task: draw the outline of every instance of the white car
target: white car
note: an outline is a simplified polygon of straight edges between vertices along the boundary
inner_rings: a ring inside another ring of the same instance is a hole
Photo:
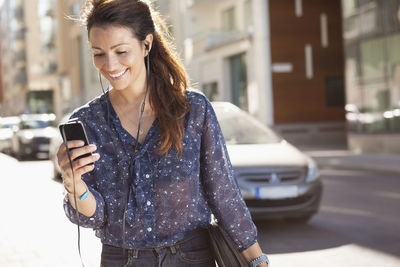
[[[12,153],[19,159],[26,157],[24,156],[48,157],[49,147],[49,142],[52,137],[57,133],[55,127],[54,123],[56,118],[54,114],[24,114],[20,116],[20,121],[18,125],[14,128],[12,142]]]
[[[21,119],[17,116],[13,116],[9,117],[6,117],[0,118],[0,152],[9,153],[11,153],[11,149],[13,133],[13,129],[19,124],[20,120]]]
[[[320,180],[316,164],[312,159],[279,136],[271,129],[258,121],[250,115],[229,102],[212,102],[215,111],[223,133],[232,165],[240,188],[245,201],[253,217],[261,219],[283,218],[296,222],[306,222],[318,211],[322,193],[322,184]]]

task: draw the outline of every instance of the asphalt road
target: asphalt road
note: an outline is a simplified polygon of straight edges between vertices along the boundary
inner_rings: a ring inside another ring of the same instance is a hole
[[[267,222],[263,221],[256,222],[259,232],[259,241],[265,251],[270,255],[272,266],[290,267],[339,266],[359,267],[369,266],[400,267],[400,176],[359,171],[329,170],[322,170],[321,174],[325,188],[320,212],[306,225],[289,224],[282,221]],[[17,266],[41,267],[52,266],[66,267],[81,266],[77,246],[77,228],[67,220],[62,209],[63,190],[60,183],[52,179],[52,169],[50,161],[29,161],[19,162],[10,157],[0,154],[0,202],[2,214],[0,222],[0,266],[12,267]],[[100,244],[91,229],[81,229],[81,242],[83,259],[86,267],[99,266]]]
[[[324,186],[324,190],[320,212],[306,225],[298,225],[288,224],[280,221],[274,222],[257,222],[258,228],[261,234],[260,243],[270,254],[275,266],[315,267],[320,266],[347,266],[351,267],[372,266],[400,266],[400,176],[367,172],[363,171],[333,170],[326,169],[320,171]]]

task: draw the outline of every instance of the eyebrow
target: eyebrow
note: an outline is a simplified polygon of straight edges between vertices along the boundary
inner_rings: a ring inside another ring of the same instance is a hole
[[[123,45],[129,45],[129,43],[121,43],[114,45],[109,48],[114,49],[116,47]],[[93,46],[91,47],[94,49],[102,50],[101,49],[101,48]]]

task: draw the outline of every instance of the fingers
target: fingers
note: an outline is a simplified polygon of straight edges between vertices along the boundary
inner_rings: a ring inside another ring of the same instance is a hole
[[[66,151],[66,147],[64,143],[62,143],[59,147],[59,148],[57,152],[57,157],[59,165],[60,167],[62,164],[61,160],[62,162],[65,158],[66,155],[67,157]],[[72,141],[68,141],[67,144],[67,145],[70,150],[76,148],[78,148],[84,146],[84,142],[80,140],[76,140]]]
[[[84,145],[83,141],[76,140],[78,141],[68,141],[67,145],[70,151],[70,154],[73,165],[74,174],[79,177],[83,174],[93,170],[94,166],[91,165],[87,166],[86,165],[93,163],[99,159],[100,155],[96,153],[90,154],[93,152],[97,149],[95,145],[82,146]],[[61,144],[58,150],[57,155],[57,161],[63,174],[68,177],[72,177],[72,173],[68,157],[66,148],[64,144]],[[88,153],[91,156],[86,156],[82,158],[78,159],[77,158]]]
[[[95,151],[96,151],[97,147],[95,145],[91,144],[87,146],[78,147],[80,148],[74,148],[72,151],[70,147],[70,151],[71,159],[74,160],[79,157],[83,155],[91,153]]]
[[[94,162],[98,161],[100,157],[101,156],[97,153],[93,153],[92,155],[78,159],[73,160],[72,163],[72,167],[75,175],[78,176],[93,170],[94,168]],[[60,169],[64,171],[69,177],[72,177],[72,173],[70,163],[68,159],[63,161],[63,165],[60,166]]]
[[[94,168],[94,164],[90,164],[90,163],[94,163],[96,161],[100,158],[99,154],[95,153],[93,155],[73,161],[72,168],[73,166],[73,174],[71,168],[71,167],[69,163],[61,167],[62,173],[62,177],[64,185],[66,191],[70,193],[74,192],[74,186],[73,188],[74,178],[75,180],[75,184],[79,184],[83,182],[81,178],[83,174],[87,173],[93,170]],[[77,188],[77,189],[79,193],[79,189]]]
[[[76,142],[72,144],[68,144],[71,160],[74,160],[79,157],[86,154],[89,154],[95,151],[97,148],[96,146],[92,144],[87,146],[76,146]],[[65,162],[69,162],[67,152],[65,147],[65,145],[63,149],[62,145],[61,145],[57,154],[59,166],[61,166],[65,164]]]
[[[82,175],[93,170],[94,169],[94,165],[88,165],[80,166],[80,167],[75,164],[73,164],[73,174],[72,171],[69,164],[68,164],[66,165],[65,165],[61,168],[63,171],[64,176],[67,177],[72,178],[73,176],[77,179],[79,180]]]
[[[76,159],[72,161],[72,165],[74,172],[83,167],[87,165],[93,165],[93,163],[97,161],[100,157],[101,156],[97,153],[94,153],[92,154],[82,158]],[[65,165],[63,165],[63,169],[69,169],[71,168],[69,160],[65,162]]]

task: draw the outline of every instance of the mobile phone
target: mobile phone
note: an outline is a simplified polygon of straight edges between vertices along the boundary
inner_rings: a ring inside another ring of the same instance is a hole
[[[79,140],[85,141],[84,142],[85,147],[86,146],[90,144],[89,143],[85,129],[82,122],[77,119],[72,119],[65,123],[61,123],[59,126],[59,129],[62,137],[64,141]],[[73,160],[75,160],[86,157],[92,155],[92,153],[87,153],[85,154],[80,156],[75,159]],[[63,132],[65,132],[65,136],[66,140],[64,140],[64,136]],[[91,166],[94,163],[90,163]],[[70,151],[72,150],[74,149],[70,149]]]

